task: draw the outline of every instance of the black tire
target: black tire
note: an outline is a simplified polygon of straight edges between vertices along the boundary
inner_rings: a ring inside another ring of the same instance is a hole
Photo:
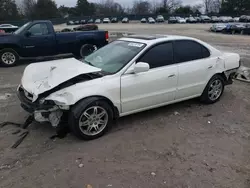
[[[0,53],[0,65],[5,67],[9,67],[16,66],[16,64],[17,64],[19,60],[19,56],[14,50],[10,49],[3,49]],[[6,57],[7,59],[10,58],[10,61],[6,60],[5,61]],[[7,57],[8,55],[8,58]]]
[[[85,44],[81,46],[80,51],[80,56],[83,58],[89,55],[98,49],[97,45],[91,44]]]
[[[223,77],[217,74],[215,75],[210,79],[203,92],[200,99],[201,99],[201,101],[207,104],[211,104],[217,102],[221,97],[224,91],[225,83],[225,81]],[[221,91],[218,97],[219,98],[217,98],[213,100],[211,98],[209,95],[209,92],[211,88],[211,84],[212,84],[216,81],[217,81],[221,83]]]
[[[96,139],[102,136],[112,127],[114,114],[112,108],[109,103],[102,99],[100,99],[96,97],[91,97],[83,100],[76,104],[71,110],[69,114],[69,125],[70,129],[74,135],[80,139],[87,140],[91,140]],[[103,129],[102,130],[102,131],[97,134],[93,135],[89,135],[83,132],[80,127],[79,124],[80,119],[85,111],[91,108],[92,107],[96,107],[96,106],[101,108],[105,110],[107,113],[107,123]]]

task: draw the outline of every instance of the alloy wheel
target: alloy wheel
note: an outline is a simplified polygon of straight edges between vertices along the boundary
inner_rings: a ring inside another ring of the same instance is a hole
[[[211,84],[210,84],[208,92],[208,96],[211,101],[215,101],[216,100],[221,96],[223,88],[223,84],[221,80],[219,79],[214,80]]]
[[[92,106],[84,111],[81,116],[79,120],[79,127],[83,134],[90,136],[94,136],[98,134],[104,130],[108,123],[108,115],[107,111],[103,108],[99,106]]]

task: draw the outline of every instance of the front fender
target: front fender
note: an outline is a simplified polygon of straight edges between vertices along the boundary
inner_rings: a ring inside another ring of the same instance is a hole
[[[89,97],[97,96],[106,98],[112,102],[114,106],[118,108],[119,112],[120,110],[120,82],[118,77],[117,79],[103,80],[94,81],[96,80],[76,84],[66,88],[62,89],[51,94],[47,97],[46,96],[45,100],[50,100],[54,101],[57,105],[66,106],[71,106],[83,99]]]

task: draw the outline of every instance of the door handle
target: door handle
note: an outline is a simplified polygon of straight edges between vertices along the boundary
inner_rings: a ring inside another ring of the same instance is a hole
[[[174,74],[172,74],[168,76],[169,78],[177,76]]]
[[[208,70],[209,69],[213,68],[213,65],[209,65],[211,66],[208,66]]]

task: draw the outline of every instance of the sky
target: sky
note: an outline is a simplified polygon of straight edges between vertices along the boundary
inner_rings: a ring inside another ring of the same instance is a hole
[[[63,5],[73,7],[71,6],[75,6],[77,0],[55,0],[58,6]],[[117,2],[126,7],[131,7],[133,3],[134,0],[115,0],[113,1]],[[193,5],[202,3],[202,0],[182,0],[183,4],[186,5]],[[100,0],[89,0],[89,2],[100,2]],[[161,0],[157,0],[160,2],[161,2]]]

